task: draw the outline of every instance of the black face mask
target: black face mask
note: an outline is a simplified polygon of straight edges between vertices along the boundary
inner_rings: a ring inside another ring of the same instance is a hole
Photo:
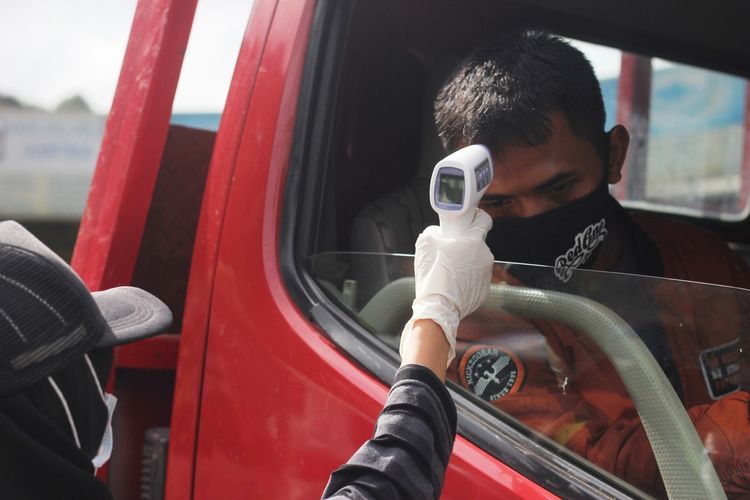
[[[606,239],[612,218],[612,205],[605,178],[597,188],[591,193],[564,206],[527,218],[495,219],[492,228],[487,235],[486,241],[495,258],[501,261],[546,265],[555,267],[555,276],[566,283],[572,275],[573,269],[590,267],[595,260],[602,243]],[[509,268],[510,273],[516,274]]]

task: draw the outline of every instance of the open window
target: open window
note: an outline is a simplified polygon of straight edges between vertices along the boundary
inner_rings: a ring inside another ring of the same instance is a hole
[[[317,8],[300,98],[281,234],[281,263],[288,287],[299,303],[339,347],[388,384],[398,365],[398,335],[409,315],[410,289],[401,285],[413,275],[412,246],[421,229],[437,221],[427,198],[430,170],[444,154],[432,126],[432,105],[435,92],[457,63],[476,45],[520,26],[542,27],[570,37],[661,55],[655,34],[639,46],[634,26],[640,18],[635,5],[627,9],[632,32],[622,28],[608,40],[605,15],[587,29],[578,11],[512,2],[438,2],[359,1],[350,3],[320,2]],[[461,325],[459,356],[450,370],[451,389],[459,410],[459,433],[516,470],[562,497],[640,497],[663,492],[648,441],[639,441],[639,477],[617,466],[618,446],[589,456],[580,446],[578,431],[591,424],[591,433],[627,429],[637,433],[638,419],[623,381],[616,375],[612,361],[584,335],[564,323],[543,323],[494,305],[488,306]],[[510,276],[527,286],[591,300],[615,311],[649,348],[649,355],[658,360],[672,389],[682,401],[681,413],[738,390],[741,376],[740,336],[750,291],[609,273],[581,272],[564,282],[549,268],[496,264],[496,283]],[[652,165],[667,163],[643,156],[647,182],[640,191],[627,189],[628,199],[723,218],[741,217],[745,209],[741,197],[743,154],[735,145],[746,129],[744,123],[717,134],[733,152],[719,178],[735,177],[734,192],[720,194],[722,209],[735,210],[729,217],[708,209],[714,206],[713,194],[696,201],[696,191],[706,194],[714,171],[707,167],[698,185],[687,177],[680,181],[691,194],[668,197],[661,188],[677,190],[678,182],[663,184],[664,173]],[[616,120],[622,113],[624,71],[603,79],[605,97]],[[563,422],[559,416],[586,408],[595,400],[591,418]],[[532,412],[534,394],[552,396],[555,402],[539,413]],[[663,55],[678,54],[682,37],[672,33]],[[701,335],[675,335],[667,346],[663,331],[699,329]],[[733,117],[744,116],[745,98],[731,103]],[[699,127],[680,140],[696,143],[695,134],[712,134]],[[617,67],[627,67],[630,56],[618,55]],[[681,382],[680,374],[690,372],[689,385]],[[704,345],[694,340],[702,335],[712,340]],[[650,483],[638,482],[648,468]],[[746,83],[728,76],[734,86]],[[543,372],[545,381],[531,381]],[[681,55],[690,58],[689,46]],[[713,312],[697,314],[704,307]]]
[[[626,207],[685,215],[695,219],[708,218],[739,222],[747,217],[750,161],[747,151],[750,144],[748,124],[748,80],[739,76],[654,57],[643,56],[595,44],[571,41],[590,59],[600,81],[607,114],[607,129],[617,123],[626,125],[631,135],[631,142],[624,170],[625,179],[613,188],[613,193]]]

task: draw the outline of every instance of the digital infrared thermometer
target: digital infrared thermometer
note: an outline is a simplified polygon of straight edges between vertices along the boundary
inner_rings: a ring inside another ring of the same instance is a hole
[[[493,178],[493,167],[489,149],[482,145],[470,145],[451,154],[436,164],[433,171],[430,184],[430,201],[433,208],[439,216],[442,237],[455,238],[461,235],[472,222],[479,202]]]

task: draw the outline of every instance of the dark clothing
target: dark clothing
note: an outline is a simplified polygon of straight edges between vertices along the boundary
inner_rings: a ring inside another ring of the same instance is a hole
[[[444,384],[428,369],[419,365],[407,365],[398,370],[384,408],[378,419],[373,438],[368,441],[342,466],[333,472],[322,498],[387,499],[414,499],[439,498],[456,433],[456,408]]]
[[[83,359],[51,376],[65,398],[81,444],[80,450],[74,440],[70,423],[60,400],[47,378],[24,390],[0,398],[0,497],[4,500],[48,499],[65,500],[111,500],[112,497],[105,484],[95,477],[91,459],[97,452],[107,420],[107,412],[88,367]],[[90,354],[101,381],[105,379],[111,360],[111,352],[98,351]]]
[[[632,217],[615,199],[611,198],[615,221],[623,230],[623,248],[620,260],[614,269],[608,269],[608,271],[632,274],[637,274],[658,277],[664,277],[664,263],[658,247],[645,231],[634,221]]]

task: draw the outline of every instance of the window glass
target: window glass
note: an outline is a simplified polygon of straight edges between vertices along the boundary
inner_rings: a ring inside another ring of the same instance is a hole
[[[620,122],[630,130],[631,141],[622,182],[611,190],[625,205],[701,217],[735,220],[744,218],[747,210],[748,189],[743,174],[749,161],[744,154],[747,133],[745,123],[747,80],[730,75],[655,58],[648,58],[585,42],[569,40],[590,59],[601,86],[607,115],[606,130]]]
[[[468,47],[473,35],[447,48],[444,40],[412,39],[378,38],[385,24],[373,22],[369,10],[355,11],[337,86],[314,103],[336,101],[333,115],[328,150],[310,160],[311,169],[326,164],[306,186],[318,196],[303,207],[315,210],[313,224],[300,225],[308,271],[333,302],[396,352],[402,328],[410,316],[414,289],[412,256],[417,235],[428,225],[439,223],[427,197],[432,168],[446,153],[435,137],[433,107],[436,91],[463,57],[455,47]],[[626,357],[607,355],[606,335],[619,335],[603,327],[604,348],[571,322],[525,314],[507,307],[495,296],[482,309],[461,323],[457,355],[448,372],[454,386],[500,422],[511,423],[524,434],[561,456],[574,472],[586,477],[586,471],[627,491],[622,481],[660,498],[665,495],[657,464],[628,386],[616,369]],[[631,275],[577,271],[564,283],[548,267],[495,264],[495,284],[513,279],[537,290],[569,294],[573,304],[592,302],[614,310],[643,349],[634,367],[647,358],[665,384],[649,391],[658,398],[674,393],[683,423],[688,410],[693,417],[703,407],[740,394],[738,380],[742,374],[739,341],[750,292]],[[633,137],[625,178],[613,193],[627,203],[644,202],[658,183],[650,180],[652,160],[645,154],[651,141],[649,114],[665,108],[658,97],[651,98],[651,75],[672,71],[675,65],[636,57],[611,48],[573,41],[589,58],[600,81],[609,128],[624,122]],[[340,342],[353,356],[371,368],[362,352],[369,350],[369,341],[355,347]],[[716,452],[722,475],[732,470],[730,449]],[[620,269],[634,269],[635,253],[653,251],[640,245],[622,260]],[[687,210],[674,200],[659,201],[648,199],[653,207]],[[632,112],[635,72],[638,79],[637,113]],[[713,280],[708,272],[692,274],[698,279]],[[486,442],[481,445],[492,454],[498,449]],[[747,420],[729,418],[740,425]]]
[[[459,388],[496,416],[535,430],[539,440],[562,454],[575,453],[591,462],[594,469],[620,477],[632,485],[658,497],[666,496],[656,462],[691,453],[671,434],[681,425],[697,429],[699,436],[713,443],[709,452],[720,476],[737,474],[732,441],[723,437],[747,431],[747,394],[739,389],[748,367],[742,361],[740,333],[750,326],[744,314],[750,304],[750,292],[739,289],[633,275],[577,270],[564,282],[549,267],[499,263],[495,263],[492,294],[483,306],[460,324],[456,358],[448,368],[448,378]],[[414,289],[412,257],[380,254],[326,253],[307,259],[308,270],[325,292],[370,331],[397,350],[400,332],[410,315]],[[358,275],[379,275],[383,280],[363,296],[358,296]],[[672,473],[662,470],[666,485],[672,484]]]
[[[743,158],[746,81],[741,78],[702,69],[653,59],[652,70],[645,187],[630,193],[630,199],[693,209],[707,214],[737,216],[743,212],[745,207],[740,201]]]

